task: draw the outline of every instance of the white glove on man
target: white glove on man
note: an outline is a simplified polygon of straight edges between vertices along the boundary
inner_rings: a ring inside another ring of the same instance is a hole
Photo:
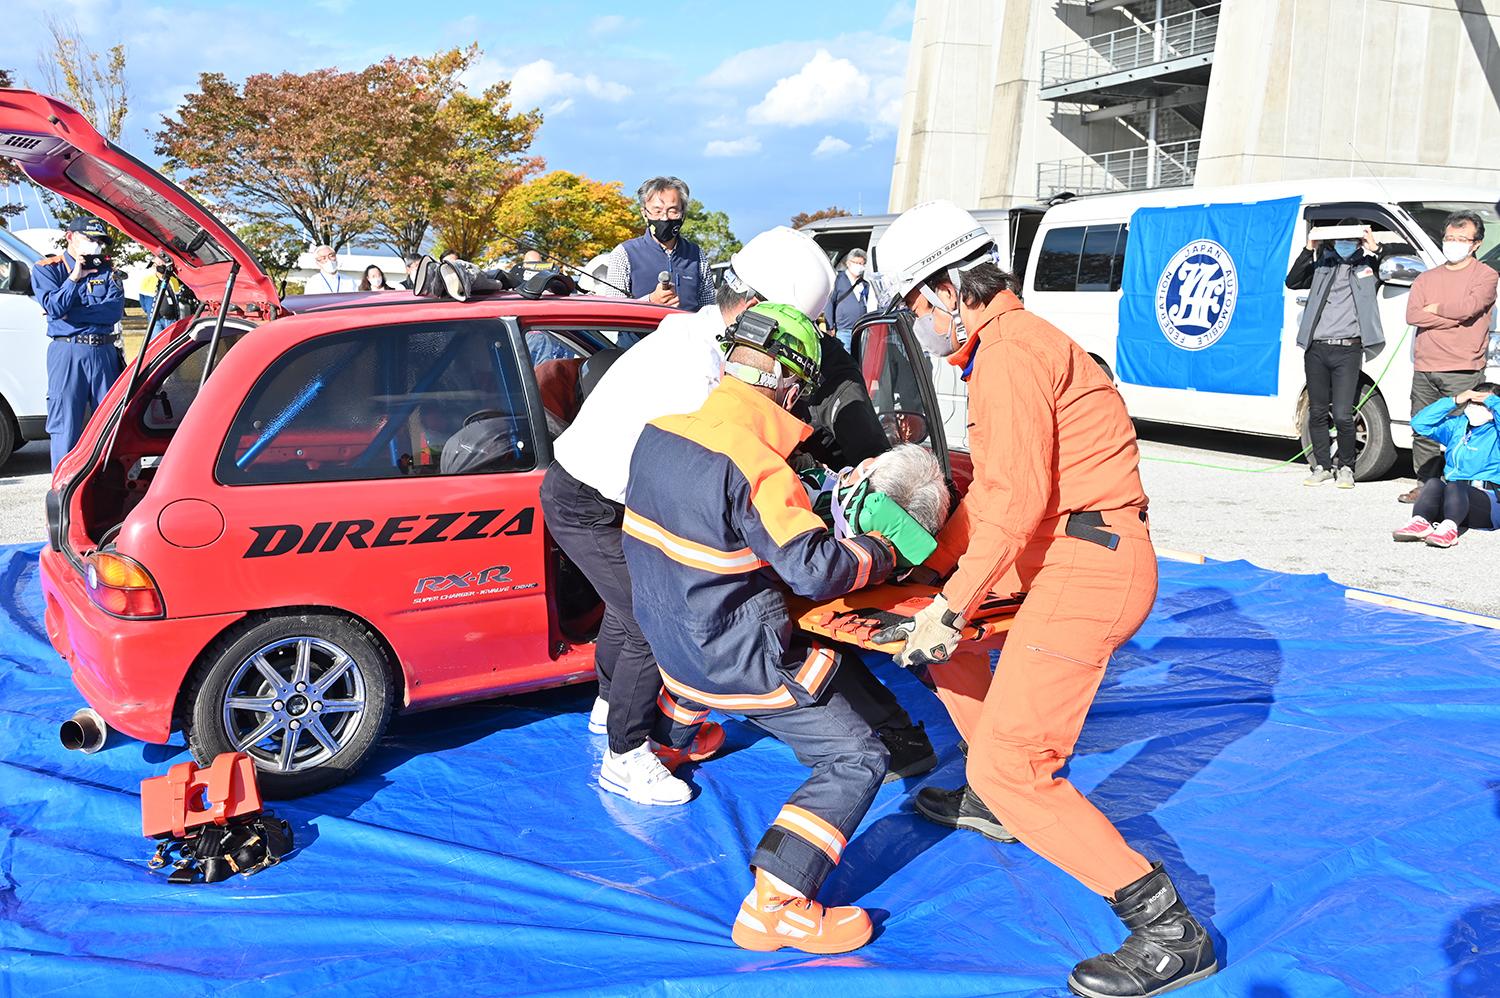
[[[894,658],[898,665],[908,668],[946,661],[958,643],[965,620],[949,608],[945,598],[940,592],[908,622],[892,626],[874,635],[873,641],[883,644],[904,640],[904,647]]]

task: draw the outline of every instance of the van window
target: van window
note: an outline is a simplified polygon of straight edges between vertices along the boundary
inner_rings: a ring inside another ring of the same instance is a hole
[[[1046,234],[1039,256],[1034,290],[1045,292],[1117,291],[1120,287],[1127,227],[1119,224],[1053,229]]]
[[[536,464],[533,430],[519,369],[507,329],[496,321],[413,324],[361,330],[321,337],[294,348],[273,362],[256,382],[232,424],[217,466],[218,481],[231,485],[344,481],[531,470]]]
[[[1494,266],[1500,262],[1500,221],[1497,217],[1495,204],[1481,202],[1403,202],[1402,207],[1406,209],[1439,248],[1443,240],[1446,218],[1453,212],[1460,210],[1473,211],[1482,218],[1485,228],[1485,238],[1481,241],[1477,254],[1479,261]]]

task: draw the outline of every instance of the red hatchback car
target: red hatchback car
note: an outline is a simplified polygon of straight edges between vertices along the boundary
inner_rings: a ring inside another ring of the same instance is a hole
[[[33,92],[0,89],[0,150],[35,180],[170,257],[202,305],[151,340],[109,393],[78,445],[58,467],[47,502],[48,544],[40,556],[46,627],[82,695],[109,725],[132,737],[161,744],[179,727],[200,762],[234,749],[253,756],[268,796],[293,796],[332,786],[360,767],[397,709],[419,709],[591,679],[599,599],[546,535],[537,493],[552,452],[538,360],[626,348],[655,327],[668,310],[630,300],[569,294],[511,292],[459,303],[400,292],[282,300],[245,246],[193,198],[101,137],[73,108]],[[861,329],[867,383],[894,436],[927,441],[947,462],[931,384],[905,323],[881,319]]]

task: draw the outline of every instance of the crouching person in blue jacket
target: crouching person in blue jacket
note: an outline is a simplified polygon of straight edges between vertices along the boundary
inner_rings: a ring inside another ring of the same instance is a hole
[[[1428,480],[1422,487],[1414,506],[1414,516],[1407,524],[1392,533],[1396,541],[1422,541],[1437,548],[1455,546],[1462,528],[1490,530],[1500,527],[1500,435],[1495,418],[1500,411],[1500,384],[1486,383],[1451,398],[1440,399],[1413,415],[1411,425],[1414,432],[1439,442],[1445,449],[1445,465],[1442,477]]]
[[[842,953],[867,943],[873,929],[867,913],[859,907],[825,907],[813,899],[867,811],[888,767],[888,751],[832,681],[841,661],[838,651],[797,634],[784,595],[787,588],[809,599],[829,599],[884,580],[895,568],[896,548],[877,532],[838,538],[816,514],[787,458],[812,430],[786,410],[817,380],[821,351],[818,333],[804,315],[790,306],[769,303],[752,306],[725,334],[725,377],[696,412],[648,422],[632,455],[622,528],[636,616],[663,676],[663,712],[688,724],[713,709],[740,716],[786,743],[813,772],[784,805],[750,858],[756,881],[734,920],[732,939],[742,947],[763,952],[789,946],[811,953]]]

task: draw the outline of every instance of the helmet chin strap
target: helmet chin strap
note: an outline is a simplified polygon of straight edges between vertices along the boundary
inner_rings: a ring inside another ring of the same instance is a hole
[[[784,409],[793,408],[802,391],[800,379],[794,376],[780,377],[771,372],[767,372],[743,363],[729,361],[724,364],[724,373],[752,386],[774,391],[777,403]]]
[[[950,319],[950,337],[956,348],[961,348],[968,338],[967,332],[956,305],[951,309],[944,303],[939,295],[924,281],[919,287],[921,294],[933,307],[937,311],[947,315]],[[954,288],[958,287],[956,279],[957,275],[950,271],[950,275],[954,278]]]

